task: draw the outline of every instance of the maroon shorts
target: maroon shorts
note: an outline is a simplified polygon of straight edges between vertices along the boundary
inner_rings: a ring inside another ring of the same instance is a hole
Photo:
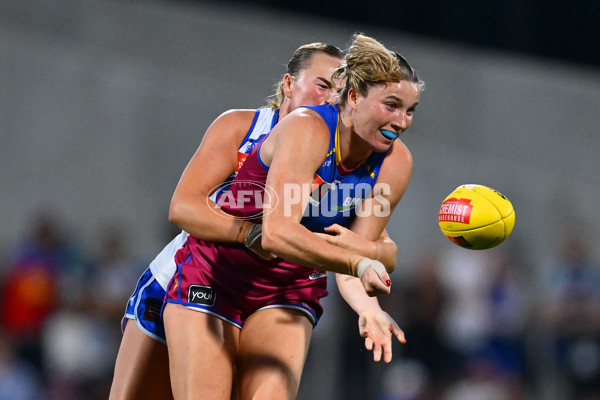
[[[181,304],[189,308],[216,316],[242,328],[244,320],[257,310],[274,307],[293,308],[304,312],[315,326],[322,313],[321,298],[327,295],[327,279],[325,274],[318,270],[307,268],[278,259],[271,261],[265,261],[241,245],[220,244],[201,241],[190,236],[187,242],[176,254],[175,259],[177,270],[167,289],[167,302]]]

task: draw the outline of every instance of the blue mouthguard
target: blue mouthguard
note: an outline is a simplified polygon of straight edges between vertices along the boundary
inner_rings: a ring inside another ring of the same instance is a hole
[[[399,137],[399,134],[392,132],[388,130],[381,130],[379,131],[383,134],[382,135],[389,139],[395,139]]]

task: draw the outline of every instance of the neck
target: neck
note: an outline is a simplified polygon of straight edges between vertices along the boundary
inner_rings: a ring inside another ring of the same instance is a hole
[[[340,109],[339,136],[339,149],[341,157],[341,162],[346,169],[353,169],[359,166],[372,152],[368,147],[363,139],[359,135],[354,132],[351,116],[347,113]]]
[[[282,120],[281,119],[291,112],[290,108],[290,104],[287,98],[286,97],[279,108],[279,111],[278,122]]]

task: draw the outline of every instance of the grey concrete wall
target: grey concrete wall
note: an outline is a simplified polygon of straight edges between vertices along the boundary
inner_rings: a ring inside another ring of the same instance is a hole
[[[546,60],[523,59],[506,54],[421,39],[375,28],[236,7],[224,7],[199,3],[193,6],[179,4],[56,0],[46,2],[8,1],[0,2],[0,126],[2,143],[0,150],[2,197],[0,243],[4,248],[24,232],[28,219],[37,208],[47,206],[57,209],[86,244],[92,243],[99,225],[108,219],[123,220],[138,238],[135,244],[141,254],[151,254],[161,247],[167,230],[166,213],[170,197],[180,174],[212,119],[228,108],[261,106],[282,73],[290,53],[301,43],[318,40],[345,47],[352,32],[362,30],[407,56],[427,84],[415,122],[403,139],[414,152],[415,166],[412,183],[389,228],[409,258],[424,247],[449,245],[437,230],[435,215],[438,204],[456,185],[475,182],[498,188],[513,201],[518,215],[512,240],[524,243],[534,255],[542,255],[552,248],[558,231],[578,222],[592,235],[598,234],[598,214],[595,209],[600,184],[597,133],[600,120],[600,75],[597,70],[578,68]]]
[[[510,241],[524,249],[534,273],[545,265],[566,230],[577,229],[591,239],[600,235],[599,185],[600,72],[596,70],[419,38],[377,28],[240,7],[223,7],[198,2],[195,6],[154,2],[122,2],[91,0],[0,0],[0,250],[5,254],[25,233],[32,217],[39,208],[55,208],[84,247],[93,247],[98,230],[107,221],[118,220],[135,239],[132,244],[138,255],[149,260],[165,244],[169,232],[167,214],[170,197],[180,175],[210,122],[227,108],[257,108],[271,92],[293,50],[300,44],[320,40],[345,47],[352,32],[361,30],[408,57],[427,84],[412,128],[403,137],[416,159],[412,181],[388,228],[399,245],[399,276],[426,252],[447,250],[453,246],[437,229],[436,212],[445,195],[462,183],[479,183],[497,188],[508,196],[516,208],[517,223]],[[336,320],[333,314],[320,331],[333,333]],[[334,356],[320,360],[321,368],[335,368]],[[322,398],[331,398],[332,388],[325,386],[318,392]],[[314,345],[327,347],[327,341],[317,341]]]

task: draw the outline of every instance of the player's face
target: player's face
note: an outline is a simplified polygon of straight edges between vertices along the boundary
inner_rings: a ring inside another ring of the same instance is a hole
[[[333,88],[331,77],[341,59],[324,54],[318,53],[311,58],[310,66],[299,73],[297,77],[292,77],[290,100],[290,110],[293,110],[302,105],[318,105],[323,104],[330,98]]]
[[[386,151],[397,137],[411,126],[413,115],[419,100],[420,92],[418,84],[406,81],[392,83],[380,84],[371,86],[366,97],[356,94],[356,100],[350,104],[353,109],[353,124],[354,130],[365,142],[369,143],[372,150],[377,152]]]

